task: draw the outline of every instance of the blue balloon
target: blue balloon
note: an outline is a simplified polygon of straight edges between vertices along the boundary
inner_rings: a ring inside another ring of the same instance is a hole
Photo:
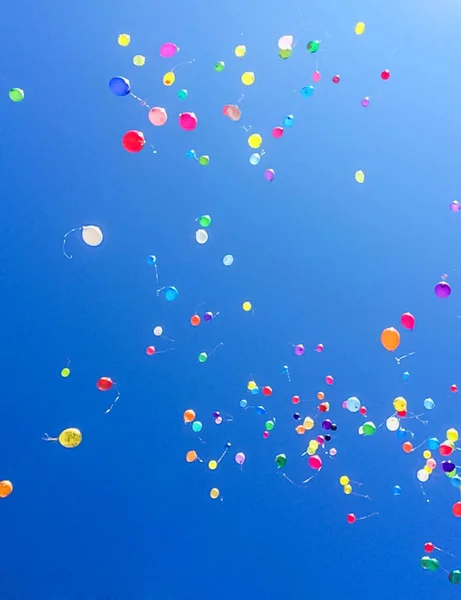
[[[401,493],[401,487],[399,485],[395,485],[393,488],[393,495],[395,496],[399,496]]]
[[[310,86],[305,86],[302,88],[300,93],[303,98],[307,98],[312,96],[314,92],[314,88],[311,84]]]
[[[254,395],[256,395],[260,393],[260,391],[259,387],[258,387],[251,389],[251,393]]]
[[[403,381],[406,382],[408,381],[410,377],[410,373],[408,372],[404,372],[402,376]]]
[[[346,407],[349,411],[354,413],[359,411],[361,405],[360,400],[356,397],[351,397],[346,400]]]
[[[155,255],[151,255],[147,257],[147,264],[151,266],[155,265],[157,261],[157,259]]]
[[[282,368],[282,373],[287,374],[289,371],[288,365],[283,365]]]
[[[404,428],[400,427],[396,432],[396,435],[398,439],[404,439],[408,436],[409,432]]]
[[[251,155],[249,161],[252,166],[256,166],[260,161],[261,157],[260,154],[256,153],[255,153]]]
[[[242,408],[246,408],[248,405],[248,403],[246,399],[242,399],[240,402],[240,407]]]
[[[423,402],[423,406],[428,410],[432,410],[435,406],[435,402],[430,398],[426,398]]]
[[[436,450],[438,449],[440,445],[440,441],[435,437],[433,437],[428,439],[428,448],[431,450]]]
[[[166,300],[171,302],[172,301],[176,300],[179,294],[178,290],[174,286],[170,286],[166,288],[164,293]]]
[[[196,154],[195,150],[191,149],[191,150],[186,151],[186,157],[190,159],[192,159],[196,158]]]
[[[294,123],[294,117],[293,115],[289,115],[284,118],[283,123],[284,127],[292,127]]]
[[[112,78],[109,82],[109,87],[112,93],[118,96],[125,96],[130,94],[131,89],[129,80],[121,76],[117,76]]]
[[[452,485],[457,488],[460,488],[461,484],[461,477],[460,477],[457,475],[450,479]]]
[[[264,415],[266,412],[266,410],[264,406],[257,406],[256,409],[256,413],[259,415]]]

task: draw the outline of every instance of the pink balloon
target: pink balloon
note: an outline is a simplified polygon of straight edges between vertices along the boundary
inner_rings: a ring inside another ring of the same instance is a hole
[[[197,117],[194,112],[188,112],[186,113],[181,113],[179,116],[179,125],[183,130],[190,131],[194,130],[197,126],[198,122]]]
[[[329,375],[327,375],[325,379],[325,380],[328,385],[332,385],[334,384],[334,380],[333,376]]]
[[[277,126],[278,127],[274,127],[272,131],[272,136],[275,138],[281,138],[283,135],[284,131],[283,127]]]
[[[155,126],[162,126],[166,123],[167,119],[167,114],[165,109],[160,107],[154,107],[150,109],[148,115],[149,121]]]
[[[313,73],[312,78],[313,82],[318,83],[321,79],[321,73],[317,70]]]
[[[179,48],[176,44],[169,42],[162,44],[160,48],[160,56],[163,58],[170,58],[174,56],[179,50]]]
[[[215,424],[217,424],[217,425],[221,424],[223,420],[221,416],[218,416],[215,420]]]
[[[343,409],[347,409],[347,401],[343,401],[342,405]]]
[[[456,200],[455,200],[451,203],[450,207],[452,212],[459,212],[461,209],[461,204]]]
[[[329,451],[329,455],[331,456],[335,456],[337,454],[337,450],[335,448],[331,448]]]
[[[241,465],[245,462],[246,458],[245,454],[241,452],[238,452],[235,456],[235,460],[237,464]]]
[[[268,439],[270,434],[269,433],[268,431],[264,431],[263,436],[264,439]]]
[[[318,455],[314,455],[309,457],[308,461],[309,467],[317,471],[321,469],[323,462],[322,464],[322,460]]]
[[[274,180],[275,176],[275,171],[272,169],[268,169],[264,172],[264,176],[267,181],[271,182]]]
[[[320,353],[321,352],[324,350],[324,345],[322,344],[318,344],[316,347],[316,351]]]

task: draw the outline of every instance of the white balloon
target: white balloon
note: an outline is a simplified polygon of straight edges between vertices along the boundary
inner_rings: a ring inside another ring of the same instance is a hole
[[[429,477],[429,473],[424,469],[420,469],[417,473],[417,478],[420,482],[424,482],[428,481]]]
[[[292,49],[293,41],[293,36],[291,35],[285,35],[280,38],[278,42],[278,46],[280,50],[290,50]]]
[[[161,336],[163,332],[163,328],[160,326],[156,326],[153,330],[154,335],[157,336]]]
[[[223,259],[223,264],[226,266],[230,266],[232,265],[234,261],[234,257],[232,255],[228,254],[229,255],[225,255]]]
[[[399,419],[393,416],[390,416],[386,421],[386,426],[388,430],[394,432],[398,430],[400,426]]]
[[[200,244],[204,244],[206,243],[208,239],[208,235],[207,231],[203,229],[200,229],[196,231],[196,241]]]
[[[93,225],[83,226],[82,233],[82,238],[86,244],[90,246],[95,247],[100,245],[103,239],[103,234],[100,228]]]

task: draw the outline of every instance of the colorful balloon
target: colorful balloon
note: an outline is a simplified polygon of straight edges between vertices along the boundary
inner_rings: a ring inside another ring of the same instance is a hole
[[[130,44],[131,38],[129,34],[123,33],[118,36],[118,44],[122,47],[126,47]]]
[[[145,144],[145,138],[143,133],[139,131],[134,130],[130,130],[123,135],[122,140],[122,146],[127,152],[134,153],[140,152],[143,148]]]
[[[390,327],[383,330],[381,334],[381,342],[384,348],[390,352],[395,351],[399,347],[400,343],[400,334],[394,327]]]
[[[160,107],[154,107],[149,110],[148,117],[151,124],[155,126],[163,126],[167,121],[167,113],[165,109]]]
[[[159,53],[162,58],[170,58],[174,56],[180,50],[178,46],[176,44],[169,42],[168,42],[161,45]]]
[[[365,31],[365,29],[366,27],[364,22],[358,22],[355,26],[354,30],[357,35],[362,35]]]
[[[255,74],[252,72],[246,72],[242,74],[241,79],[242,83],[247,86],[251,86],[254,83],[255,79]]]
[[[450,296],[451,292],[451,288],[449,284],[445,281],[441,281],[436,285],[434,290],[437,297],[444,299]]]
[[[180,113],[179,118],[179,125],[182,129],[186,131],[190,131],[194,130],[197,126],[198,122],[197,116],[192,112],[188,112],[184,113]]]
[[[364,183],[365,179],[365,175],[363,171],[361,170],[360,170],[355,173],[355,179],[357,183],[362,184]]]
[[[138,67],[141,67],[145,65],[146,60],[145,56],[141,55],[135,55],[133,58],[133,64]]]
[[[411,313],[407,312],[402,314],[400,319],[401,323],[404,328],[409,330],[413,330],[415,326],[415,318]]]
[[[12,493],[13,489],[13,484],[8,480],[4,480],[0,481],[0,498],[4,499],[5,498],[6,498]]]
[[[169,286],[165,288],[164,295],[166,300],[170,302],[176,300],[178,297],[179,293],[176,287],[172,286]]]
[[[130,94],[131,89],[130,82],[126,77],[117,76],[112,78],[109,82],[109,89],[114,95],[122,97]]]

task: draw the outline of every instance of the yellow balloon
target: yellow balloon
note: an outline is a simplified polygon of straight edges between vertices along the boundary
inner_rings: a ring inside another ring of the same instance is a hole
[[[459,437],[457,429],[451,428],[447,430],[446,435],[447,439],[453,442],[454,442],[458,441]]]
[[[252,307],[251,303],[248,301],[244,301],[242,305],[242,309],[246,312],[247,312],[251,311]]]
[[[257,388],[257,385],[255,381],[249,381],[247,385],[247,389],[251,391],[252,390]]]
[[[306,451],[309,456],[313,456],[316,452],[316,450],[310,447],[308,447]]]
[[[254,83],[255,79],[255,74],[252,72],[246,72],[242,74],[241,79],[242,83],[247,86],[251,86]]]
[[[311,440],[309,443],[308,448],[313,449],[314,451],[314,452],[318,450],[319,445],[317,441],[315,440]]]
[[[363,22],[358,22],[355,26],[354,30],[357,35],[362,35],[365,31],[365,23]]]
[[[167,72],[163,77],[163,84],[168,87],[170,87],[175,81],[175,74],[172,72]]]
[[[352,493],[352,486],[349,484],[348,484],[343,487],[344,494],[348,495]]]
[[[365,179],[365,175],[363,171],[361,170],[360,170],[355,173],[355,178],[356,182],[360,184],[364,183]]]
[[[407,408],[407,402],[405,398],[401,397],[396,397],[393,402],[393,405],[394,409],[398,412],[402,412],[406,410]]]
[[[340,477],[339,482],[342,486],[345,486],[349,484],[350,480],[348,476],[344,475]]]
[[[123,47],[127,47],[130,43],[131,39],[130,35],[125,33],[123,33],[118,36],[118,44]]]
[[[246,52],[246,46],[244,45],[237,45],[234,51],[235,55],[235,56],[241,58],[245,56]]]
[[[216,499],[219,497],[220,493],[218,488],[212,488],[210,491],[210,496],[212,499]]]
[[[312,430],[315,425],[315,424],[312,418],[308,417],[307,416],[304,420],[303,425],[306,430]]]
[[[257,134],[251,134],[248,138],[248,144],[251,148],[255,149],[259,148],[262,144],[262,139],[261,135]]]
[[[67,378],[70,374],[70,369],[68,367],[61,369],[61,375],[63,378]]]
[[[431,474],[433,470],[430,466],[426,465],[422,468],[426,471],[430,474]]]
[[[136,66],[141,67],[145,65],[146,60],[145,56],[139,55],[135,55],[133,58],[133,64]]]
[[[218,464],[216,460],[210,460],[208,464],[209,469],[212,470],[216,470]]]
[[[67,448],[75,448],[81,443],[82,439],[82,434],[79,429],[73,428],[67,428],[61,432],[58,438],[59,443],[63,446]]]
[[[423,458],[427,459],[426,460],[431,458],[431,456],[432,456],[430,451],[429,450],[425,450],[423,453]]]

